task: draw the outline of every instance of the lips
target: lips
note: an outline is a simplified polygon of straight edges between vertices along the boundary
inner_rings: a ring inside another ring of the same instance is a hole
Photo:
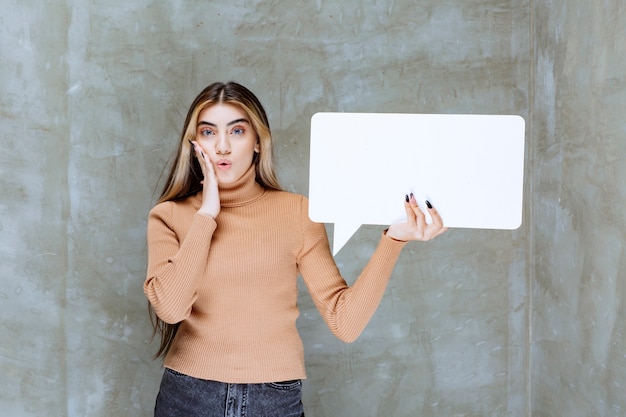
[[[217,161],[217,168],[221,170],[227,170],[231,167],[232,163],[229,161],[224,159]]]

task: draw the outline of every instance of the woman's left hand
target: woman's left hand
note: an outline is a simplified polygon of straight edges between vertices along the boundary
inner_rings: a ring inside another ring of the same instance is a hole
[[[397,240],[404,241],[416,240],[419,241],[428,241],[445,232],[448,227],[444,227],[442,219],[435,208],[428,202],[426,202],[428,211],[432,219],[432,223],[427,224],[425,214],[421,211],[413,194],[411,194],[405,204],[407,219],[406,223],[402,223],[392,224],[387,231],[387,236]]]

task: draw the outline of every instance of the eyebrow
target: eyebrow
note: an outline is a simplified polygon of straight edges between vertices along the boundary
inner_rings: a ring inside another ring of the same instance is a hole
[[[250,123],[247,119],[243,118],[239,118],[227,123],[227,127],[240,123],[245,123],[250,124]],[[199,121],[197,125],[197,127],[204,125],[212,126],[213,127],[217,127],[217,125],[213,123],[206,121]]]

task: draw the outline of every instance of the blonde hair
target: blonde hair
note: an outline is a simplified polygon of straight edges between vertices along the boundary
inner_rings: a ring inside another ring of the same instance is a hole
[[[275,173],[271,132],[267,116],[258,98],[247,88],[235,82],[221,83],[217,82],[208,86],[195,98],[188,111],[179,142],[175,158],[158,202],[180,199],[198,192],[202,189],[202,175],[199,163],[194,156],[190,142],[195,140],[198,118],[201,112],[212,105],[225,103],[237,106],[243,110],[248,116],[259,141],[259,152],[255,153],[253,161],[256,173],[256,181],[266,189],[280,190],[281,188]]]
[[[243,110],[248,116],[259,141],[259,152],[254,155],[253,162],[255,166],[256,180],[265,189],[282,190],[275,174],[271,132],[267,116],[258,98],[247,88],[235,82],[222,83],[218,82],[207,86],[195,99],[189,108],[172,165],[158,202],[177,200],[197,193],[202,190],[202,170],[192,151],[192,147],[189,141],[195,140],[198,118],[201,112],[212,105],[225,103],[237,106]],[[158,333],[160,337],[160,346],[154,358],[165,357],[170,348],[180,324],[168,324],[159,319],[149,303],[150,316],[153,327],[153,338]]]

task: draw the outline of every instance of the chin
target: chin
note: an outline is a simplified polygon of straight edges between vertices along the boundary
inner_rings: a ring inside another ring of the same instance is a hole
[[[234,178],[231,176],[227,176],[219,177],[218,175],[217,181],[218,179],[218,184],[224,185],[228,185],[233,183],[237,181],[238,178]]]

